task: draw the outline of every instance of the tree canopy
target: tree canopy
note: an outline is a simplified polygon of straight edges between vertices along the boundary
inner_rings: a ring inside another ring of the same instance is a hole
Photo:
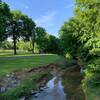
[[[88,87],[86,88],[90,90],[90,85],[89,87],[90,83],[94,88],[95,89],[96,84],[99,89],[100,87],[100,79],[99,81],[100,73],[100,9],[100,2],[97,0],[76,0],[75,14],[73,18],[72,18],[68,21],[64,23],[64,24],[61,28],[60,33],[59,31],[61,41],[62,43],[64,52],[67,53],[67,52],[69,53],[81,63],[81,65],[84,65],[86,70],[85,71],[85,78],[84,85]]]

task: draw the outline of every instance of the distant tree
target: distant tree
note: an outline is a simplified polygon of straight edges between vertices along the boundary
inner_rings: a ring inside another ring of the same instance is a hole
[[[31,41],[32,47],[32,53],[34,53],[34,49],[35,43],[36,39],[35,41],[36,35],[35,29],[36,25],[35,22],[30,18],[28,16],[24,16],[22,17],[24,24],[24,30],[22,36],[22,38],[26,41]]]
[[[45,29],[41,27],[36,27],[36,33],[35,40],[36,38],[36,43],[39,47],[40,53],[44,51],[43,49],[44,49],[45,44],[47,41],[47,34]]]
[[[25,41],[21,40],[17,42],[17,48],[20,50],[24,50],[31,51],[32,50],[32,46],[30,45],[30,41]]]
[[[1,48],[4,49],[10,50],[13,49],[13,43],[9,41],[3,41],[1,45]]]
[[[60,54],[62,53],[62,48],[61,44],[60,39],[52,35],[48,35],[48,39],[46,43],[45,44],[45,52],[47,53]]]

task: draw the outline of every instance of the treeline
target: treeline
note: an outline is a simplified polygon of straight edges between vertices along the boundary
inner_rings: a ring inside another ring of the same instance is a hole
[[[83,88],[85,92],[87,100],[99,100],[100,98],[100,1],[98,0],[74,0],[76,1],[75,4],[76,4],[75,9],[75,14],[69,21],[65,22],[63,26],[61,28],[59,34],[60,34],[60,38],[62,42],[63,53],[65,54],[68,53],[74,58],[72,59],[77,59],[80,65],[83,66],[85,76],[84,77],[83,84]]]
[[[14,50],[14,54],[17,54],[16,50],[18,49],[22,49],[30,51],[32,51],[33,54],[36,48],[37,48],[39,53],[60,53],[60,44],[59,46],[60,41],[59,39],[52,35],[49,35],[43,27],[41,27],[37,26],[35,22],[30,18],[26,15],[24,14],[20,11],[11,11],[8,5],[9,4],[3,3],[5,2],[0,2],[0,47],[6,49],[12,49]],[[12,42],[10,42],[6,40],[9,39],[14,41]]]

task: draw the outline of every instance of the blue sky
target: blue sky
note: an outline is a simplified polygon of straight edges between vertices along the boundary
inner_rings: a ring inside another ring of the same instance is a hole
[[[41,26],[45,28],[49,34],[52,34],[57,36],[59,30],[61,26],[62,24],[63,26],[64,21],[68,20],[69,18],[73,16],[74,4],[74,0],[1,0],[4,1],[9,4],[9,5],[12,11],[13,10],[19,10],[23,13],[26,14],[36,22],[38,26]]]

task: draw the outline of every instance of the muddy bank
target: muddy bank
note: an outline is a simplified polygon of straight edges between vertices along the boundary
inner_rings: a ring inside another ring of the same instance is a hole
[[[65,70],[63,76],[62,74],[62,79],[64,87],[65,94],[66,92],[67,94],[67,98],[66,96],[67,100],[85,100],[85,96],[81,86],[82,76],[80,74],[80,67],[77,65],[74,66],[69,68],[70,69]]]
[[[18,86],[22,80],[31,76],[34,74],[45,72],[49,72],[47,71],[52,72],[54,71],[52,70],[56,70],[56,65],[54,64],[48,64],[50,65],[42,66],[37,68],[27,69],[20,70],[9,73],[4,77],[1,79],[0,80],[0,92],[5,92],[11,89],[16,88],[17,84]],[[44,80],[44,78],[40,80],[40,81]]]

